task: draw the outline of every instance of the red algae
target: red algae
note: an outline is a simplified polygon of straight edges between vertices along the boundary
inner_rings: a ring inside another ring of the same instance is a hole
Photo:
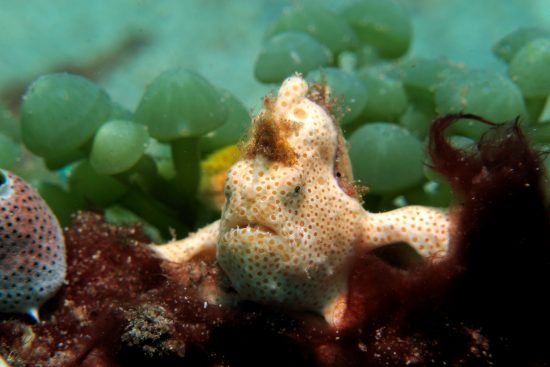
[[[23,317],[4,317],[0,322],[0,351],[15,366],[125,366],[151,364],[166,366],[227,365],[373,366],[510,365],[534,366],[547,364],[550,355],[540,334],[548,330],[550,305],[543,295],[549,271],[547,264],[550,259],[550,224],[542,188],[543,173],[539,155],[531,150],[517,123],[494,126],[483,138],[474,152],[454,149],[444,138],[444,131],[454,121],[465,116],[459,114],[436,119],[431,131],[430,152],[434,168],[450,179],[457,199],[452,211],[451,255],[436,263],[423,262],[396,267],[374,253],[364,253],[356,260],[350,277],[349,304],[341,329],[333,330],[318,314],[290,313],[249,302],[227,307],[209,304],[201,297],[202,288],[229,284],[211,252],[182,265],[158,260],[146,246],[149,241],[137,226],[118,227],[104,223],[101,215],[81,213],[66,232],[68,271],[65,286],[43,309],[43,322],[35,324]]]
[[[302,359],[303,350],[295,340],[300,338],[300,323],[281,313],[250,304],[234,309],[207,304],[199,295],[200,288],[221,280],[222,275],[212,256],[207,255],[176,268],[168,263],[161,263],[144,245],[150,242],[137,226],[119,227],[104,223],[100,215],[92,213],[80,213],[66,233],[68,271],[64,287],[43,309],[43,322],[34,325],[28,319],[5,316],[0,322],[0,351],[13,366],[130,366],[149,361],[165,366],[180,365],[184,362],[194,365],[232,362],[239,364],[267,358],[285,363]],[[281,348],[295,352],[280,355]]]
[[[143,241],[148,241],[137,227],[118,228],[103,223],[100,216],[92,213],[84,213],[76,218],[71,229],[66,232],[67,254],[67,274],[65,284],[57,295],[43,307],[43,322],[32,325],[26,325],[19,319],[6,319],[0,325],[0,339],[4,349],[14,353],[26,365],[82,365],[89,355],[97,349],[106,351],[113,342],[113,337],[122,326],[122,317],[121,306],[136,300],[142,293],[158,285],[162,279],[159,262],[150,257],[146,250],[136,245]],[[12,332],[16,329],[25,330],[25,334]],[[11,338],[3,338],[4,333],[11,333]]]

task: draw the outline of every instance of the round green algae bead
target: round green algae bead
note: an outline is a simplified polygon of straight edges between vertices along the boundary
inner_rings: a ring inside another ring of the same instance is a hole
[[[395,79],[379,68],[366,68],[358,71],[357,75],[367,88],[368,94],[367,100],[360,117],[365,121],[396,121],[406,108],[408,103],[406,92],[401,81]]]
[[[376,194],[394,193],[414,186],[422,181],[423,177],[424,154],[422,142],[411,134],[405,129],[395,124],[383,122],[366,124],[352,134],[349,140],[350,147],[349,152],[352,163],[354,177],[369,187],[369,193]]]
[[[21,122],[22,140],[31,152],[43,157],[57,156],[80,147],[92,137],[101,124],[107,120],[111,112],[111,102],[107,94],[94,83],[80,76],[62,73],[44,75],[32,83],[24,95],[21,110]]]
[[[476,114],[496,123],[510,121],[519,116],[525,114],[525,104],[520,90],[510,79],[496,72],[484,70],[477,70],[451,76],[436,87],[435,94],[437,113],[442,114],[463,112]],[[463,135],[477,140],[489,127],[479,122],[468,120],[463,120],[453,125],[451,131],[458,135]]]
[[[249,112],[237,98],[229,92],[225,90],[221,90],[220,93],[222,94],[228,115],[223,125],[201,137],[201,152],[205,154],[224,147],[230,145],[238,143],[246,134],[247,131],[251,124],[251,117]]]
[[[327,47],[335,54],[355,48],[358,44],[358,40],[353,30],[343,17],[332,11],[321,6],[305,5],[301,5],[288,9],[284,10],[280,17],[276,20],[266,34],[266,40],[277,34],[285,32],[303,32],[308,34]]]
[[[374,46],[382,57],[387,58],[396,58],[401,56],[406,53],[410,45],[412,36],[412,28],[410,16],[407,12],[398,2],[391,0],[365,0],[358,2],[354,2],[343,10],[342,14],[352,27],[361,43]]]
[[[511,78],[520,88],[524,96],[529,97],[543,97],[550,94],[550,38],[540,38],[530,42],[520,49],[514,56],[509,65],[509,74]]]
[[[336,105],[332,112],[337,117],[343,116],[340,120],[340,125],[345,125],[353,121],[358,118],[364,109],[367,103],[367,88],[354,74],[335,68],[325,68],[321,70],[314,70],[307,75],[306,79],[310,81],[321,82],[326,82],[330,89],[330,96],[336,100]]]
[[[442,59],[430,59],[417,57],[408,58],[397,63],[391,71],[391,75],[402,81],[410,101],[419,108],[430,113],[435,113],[435,96],[434,92],[437,85],[443,81],[454,75],[459,75],[463,73],[464,66],[459,64],[453,63],[448,60]]]
[[[412,134],[418,138],[423,139],[427,136],[428,132],[433,120],[433,115],[428,114],[422,109],[417,108],[414,104],[409,104],[406,109],[404,113],[400,116],[399,121],[399,125],[405,128]]]
[[[284,32],[275,35],[264,44],[259,54],[255,64],[254,73],[257,80],[263,83],[278,83],[296,72],[305,74],[314,69],[331,64],[334,60],[330,49],[306,33],[300,32]]]
[[[550,38],[550,32],[544,29],[533,27],[523,27],[517,29],[503,38],[494,46],[493,51],[497,57],[508,63],[509,63],[520,49],[528,43],[536,39],[543,38]]]
[[[17,164],[20,159],[21,155],[21,149],[19,145],[14,141],[12,139],[1,133],[0,134],[0,168],[11,170]]]
[[[151,136],[161,141],[168,141],[179,138],[198,137],[221,126],[227,117],[227,111],[222,96],[215,87],[203,77],[191,71],[183,69],[176,69],[167,71],[158,76],[146,89],[135,113],[135,121],[142,124],[146,125]]]
[[[395,75],[398,75],[405,85],[427,90],[433,90],[434,87],[443,80],[456,73],[459,73],[463,71],[464,67],[463,65],[457,64],[445,59],[431,59],[419,57],[411,57],[403,60],[397,63],[394,68]]]
[[[102,125],[97,132],[94,138],[89,160],[94,169],[100,174],[115,174],[123,172],[132,167],[142,156],[145,151],[149,138],[146,127],[144,125],[125,120],[112,120]]]

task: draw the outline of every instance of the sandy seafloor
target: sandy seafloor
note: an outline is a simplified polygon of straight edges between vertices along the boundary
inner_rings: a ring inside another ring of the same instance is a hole
[[[33,80],[37,76],[60,65],[77,65],[88,62],[117,47],[130,34],[144,37],[149,41],[136,52],[97,74],[94,79],[106,89],[114,100],[130,109],[135,108],[147,84],[162,71],[176,67],[184,67],[200,72],[214,83],[235,93],[250,110],[257,110],[261,102],[261,96],[276,87],[258,83],[253,76],[253,67],[265,30],[284,8],[301,1],[278,0],[4,0],[0,0],[0,90],[11,84]],[[539,26],[550,28],[550,0],[402,0],[412,13],[414,34],[410,55],[431,57],[444,56],[475,68],[494,68],[504,71],[504,65],[493,56],[490,49],[497,40],[519,26]],[[318,0],[311,2],[322,4],[337,10],[352,0],[329,1]]]

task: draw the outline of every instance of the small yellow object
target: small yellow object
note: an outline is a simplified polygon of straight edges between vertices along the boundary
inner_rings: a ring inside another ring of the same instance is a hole
[[[224,190],[224,186],[227,174],[232,165],[240,159],[240,152],[237,145],[232,145],[220,149],[214,152],[201,162],[201,169],[202,171],[200,187],[200,196],[201,200],[211,207],[221,211],[225,202]]]
[[[347,307],[348,281],[354,257],[364,251],[395,242],[406,242],[429,261],[436,261],[446,255],[448,246],[449,221],[446,213],[437,209],[418,206],[409,206],[385,213],[371,213],[364,210],[352,183],[352,172],[346,145],[339,127],[332,116],[327,112],[330,101],[326,87],[317,85],[309,86],[301,76],[296,75],[284,80],[276,99],[266,98],[263,109],[254,120],[248,142],[243,146],[243,156],[229,169],[223,190],[226,199],[221,218],[183,240],[152,248],[163,259],[173,262],[184,262],[202,252],[215,248],[218,263],[227,275],[240,298],[266,304],[277,305],[291,309],[317,312],[333,327],[338,327]],[[213,158],[211,163],[212,171],[223,166],[214,164],[223,160]]]

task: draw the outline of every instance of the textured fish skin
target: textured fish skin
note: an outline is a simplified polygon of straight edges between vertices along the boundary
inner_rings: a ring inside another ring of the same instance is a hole
[[[220,219],[200,229],[186,239],[151,248],[159,257],[172,263],[184,263],[199,254],[215,250],[217,262],[229,279],[232,287],[240,299],[302,311],[311,311],[323,316],[328,323],[336,328],[340,327],[348,306],[348,285],[355,260],[363,253],[389,244],[402,242],[408,244],[428,261],[437,262],[447,257],[450,226],[449,216],[445,210],[414,205],[380,213],[371,213],[364,209],[352,176],[352,168],[343,134],[336,119],[329,112],[331,104],[330,91],[327,86],[310,84],[297,73],[282,83],[276,98],[268,97],[264,98],[264,107],[253,121],[248,139],[243,145],[243,156],[229,170],[224,187],[226,199]],[[235,302],[235,294],[224,295],[221,290],[212,289],[204,293],[206,299],[215,304]]]
[[[65,278],[66,270],[65,248],[62,228],[51,210],[46,203],[34,189],[19,177],[10,172],[0,169],[0,312],[7,313],[26,313],[38,320],[38,309],[47,300],[52,297],[61,286]]]

